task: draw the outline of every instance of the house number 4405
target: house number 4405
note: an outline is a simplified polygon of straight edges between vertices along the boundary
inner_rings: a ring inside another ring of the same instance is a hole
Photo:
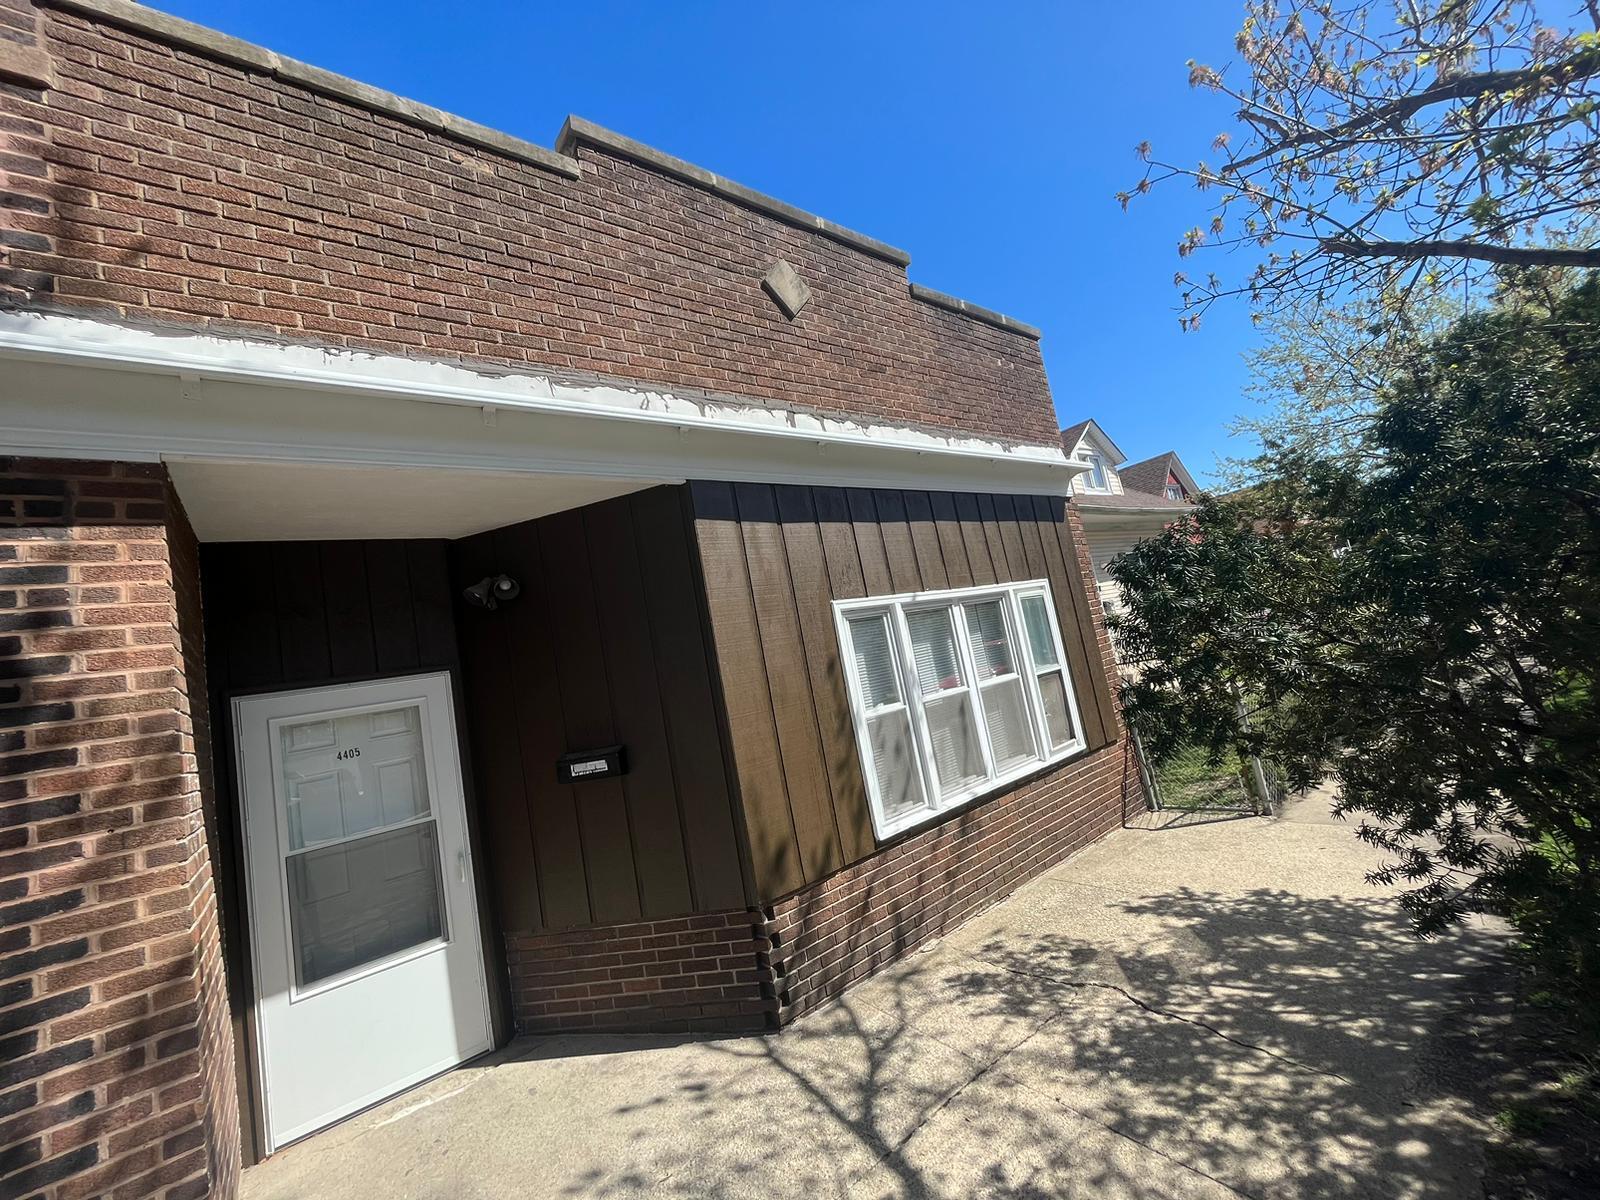
[[[360,756],[361,752],[359,746],[338,751],[335,757],[340,760],[347,760],[356,758]]]

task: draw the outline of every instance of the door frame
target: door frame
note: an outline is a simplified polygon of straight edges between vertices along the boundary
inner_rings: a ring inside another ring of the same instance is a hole
[[[503,958],[494,954],[492,944],[499,941],[498,919],[487,899],[487,878],[476,868],[480,850],[476,791],[462,727],[463,703],[460,672],[451,666],[428,669],[411,669],[293,686],[276,685],[232,690],[218,707],[225,720],[232,789],[225,816],[233,842],[234,889],[239,947],[232,957],[247,974],[239,990],[246,1009],[233,1028],[246,1030],[245,1044],[237,1047],[251,1095],[240,1089],[244,1166],[249,1166],[320,1130],[274,1144],[270,1131],[265,1052],[266,1029],[261,1013],[259,923],[255,918],[251,857],[244,818],[247,795],[245,752],[239,719],[241,704],[269,697],[325,694],[330,698],[366,686],[436,679],[443,683],[445,698],[442,718],[450,737],[455,770],[461,790],[467,892],[471,898],[483,1003],[489,1038],[484,1054],[504,1044],[508,1036]],[[388,1098],[383,1096],[366,1102],[321,1127],[326,1129]],[[474,1054],[437,1073],[445,1073],[480,1055]],[[401,1086],[392,1096],[419,1085],[425,1078]]]

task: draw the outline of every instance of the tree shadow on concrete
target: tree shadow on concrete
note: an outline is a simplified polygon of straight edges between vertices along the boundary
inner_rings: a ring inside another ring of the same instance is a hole
[[[1485,1059],[1507,1007],[1501,938],[1485,925],[1433,943],[1416,942],[1388,902],[1315,899],[1269,890],[1231,896],[1181,889],[1159,897],[1094,906],[1093,935],[1074,938],[1070,916],[1027,929],[990,921],[900,963],[778,1035],[708,1044],[706,1063],[654,1097],[617,1111],[656,1118],[634,1135],[637,1157],[574,1180],[566,1194],[596,1196],[1136,1197],[1180,1195],[1270,1197],[1452,1197],[1478,1194],[1484,1116],[1477,1081],[1492,1073]],[[660,1123],[676,1133],[664,1150]]]

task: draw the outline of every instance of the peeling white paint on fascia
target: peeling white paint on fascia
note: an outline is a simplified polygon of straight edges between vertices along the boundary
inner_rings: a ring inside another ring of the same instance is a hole
[[[853,422],[792,409],[726,403],[626,385],[577,384],[535,374],[493,374],[453,364],[394,356],[215,336],[185,331],[158,331],[57,314],[0,312],[0,355],[26,356],[53,361],[368,395],[390,396],[406,400],[657,423],[692,433],[695,429],[805,440],[836,445],[1056,467],[1069,477],[1085,468],[1069,461],[1060,446],[1017,445],[984,438],[947,436],[907,427]]]

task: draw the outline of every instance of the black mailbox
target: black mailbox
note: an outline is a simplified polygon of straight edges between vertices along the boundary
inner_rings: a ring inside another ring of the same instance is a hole
[[[627,771],[624,746],[617,745],[593,750],[569,753],[561,756],[557,762],[558,782],[566,784],[622,775]]]

